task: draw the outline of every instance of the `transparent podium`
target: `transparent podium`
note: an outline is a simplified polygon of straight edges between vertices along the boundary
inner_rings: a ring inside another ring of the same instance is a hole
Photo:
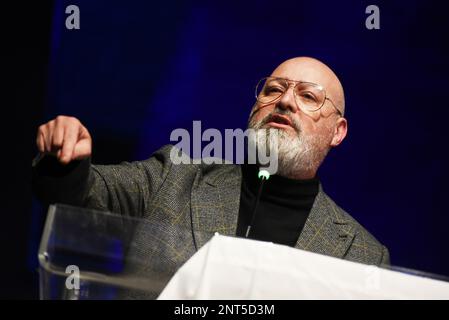
[[[153,221],[149,218],[141,219],[113,214],[105,212],[57,204],[49,208],[39,250],[40,299],[70,299],[74,300],[95,299],[155,299],[178,269],[195,251],[184,250],[186,241],[191,241],[191,230],[178,226],[175,233],[173,224],[169,222]]]
[[[449,283],[446,278],[409,269],[391,267],[387,269],[361,264],[271,243],[225,236],[212,233],[194,233],[198,237],[210,240],[196,253],[192,245],[192,233],[188,221],[153,221],[150,216],[140,219],[63,205],[52,205],[49,209],[39,251],[40,273],[40,299],[98,300],[109,299],[334,299],[449,299]]]

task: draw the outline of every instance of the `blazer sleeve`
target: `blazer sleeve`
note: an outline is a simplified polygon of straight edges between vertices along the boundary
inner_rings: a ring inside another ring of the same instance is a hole
[[[170,169],[172,163],[169,157],[171,146],[166,146],[157,151],[146,161],[126,162],[116,165],[93,165],[90,158],[80,161],[75,161],[67,166],[61,166],[54,157],[46,156],[32,167],[33,189],[36,195],[44,204],[61,203],[109,211],[124,215],[141,217],[145,209],[145,204],[149,202],[162,184]]]

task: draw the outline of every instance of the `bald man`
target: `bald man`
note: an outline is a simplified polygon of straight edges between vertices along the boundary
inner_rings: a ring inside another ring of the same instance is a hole
[[[215,232],[226,235],[245,237],[282,244],[305,250],[367,264],[380,265],[389,263],[388,249],[380,243],[324,192],[316,172],[330,149],[339,145],[347,135],[347,121],[344,117],[345,103],[343,88],[335,73],[323,63],[313,58],[300,57],[285,61],[257,85],[256,102],[250,114],[248,127],[255,130],[276,130],[278,139],[277,149],[278,163],[277,172],[261,185],[258,175],[260,167],[256,164],[174,164],[170,157],[173,146],[165,146],[144,161],[109,166],[93,165],[90,161],[92,142],[88,130],[75,118],[61,116],[41,126],[38,131],[37,144],[42,157],[33,167],[34,190],[45,203],[63,203],[143,218],[173,227],[171,232],[162,234],[165,244],[170,243],[170,250],[146,250],[146,255],[168,255],[168,261],[175,261],[174,266],[179,266],[210,239]],[[267,135],[256,135],[260,143],[267,142]]]

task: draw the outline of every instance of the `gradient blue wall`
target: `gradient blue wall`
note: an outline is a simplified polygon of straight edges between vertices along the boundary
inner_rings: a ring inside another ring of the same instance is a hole
[[[342,146],[332,152],[320,172],[325,191],[391,249],[392,264],[449,275],[448,200],[449,158],[446,151],[449,113],[449,71],[447,35],[449,24],[441,4],[428,1],[391,2],[387,1],[284,1],[109,1],[55,1],[52,41],[52,50],[45,122],[58,114],[72,115],[79,118],[91,132],[94,139],[94,162],[107,163],[144,159],[169,140],[170,132],[177,127],[191,129],[193,120],[201,120],[203,128],[245,128],[250,108],[254,102],[253,88],[259,78],[269,74],[276,65],[288,58],[301,55],[313,56],[327,63],[340,77],[345,88],[349,134]],[[65,6],[76,3],[81,11],[81,30],[65,30]],[[370,3],[380,6],[381,30],[365,29],[365,9]]]

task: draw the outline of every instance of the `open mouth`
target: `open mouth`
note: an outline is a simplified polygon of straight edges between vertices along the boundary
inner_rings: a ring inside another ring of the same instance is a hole
[[[291,120],[287,117],[282,115],[276,114],[274,114],[268,119],[267,124],[270,125],[277,127],[287,127],[285,126],[293,127],[292,124]]]

